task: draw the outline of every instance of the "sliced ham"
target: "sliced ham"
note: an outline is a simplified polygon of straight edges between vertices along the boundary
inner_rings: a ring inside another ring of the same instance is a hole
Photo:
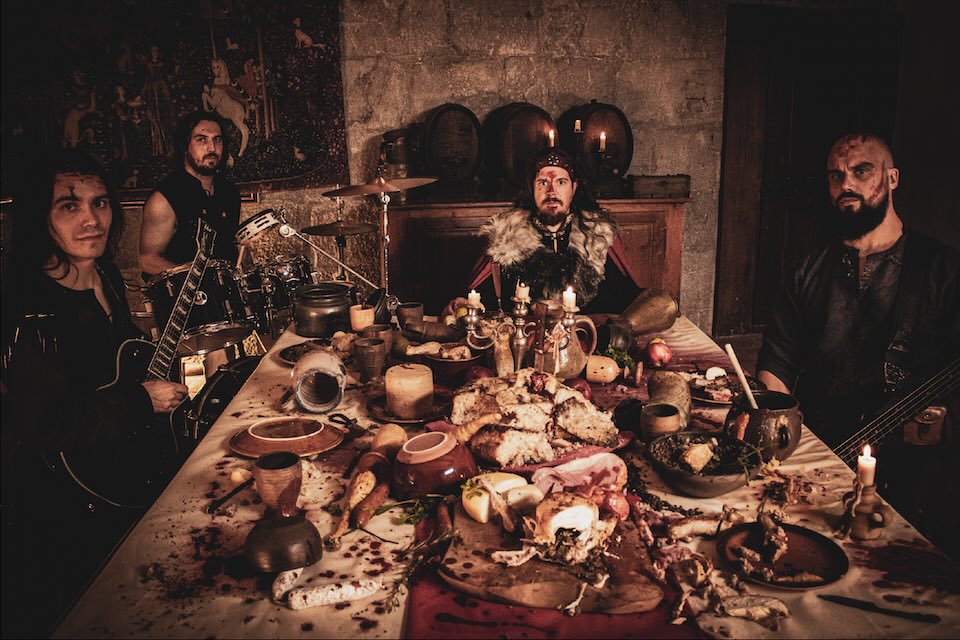
[[[541,468],[534,472],[532,481],[544,494],[572,489],[587,493],[592,486],[621,492],[627,481],[627,466],[620,457],[611,453],[598,453],[593,455],[552,467]]]

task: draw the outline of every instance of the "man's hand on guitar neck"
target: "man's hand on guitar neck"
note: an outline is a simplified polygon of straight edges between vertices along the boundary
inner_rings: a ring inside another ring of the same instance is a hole
[[[152,380],[141,383],[149,395],[151,400],[154,412],[159,413],[170,413],[180,405],[187,396],[188,392],[188,386],[181,384],[167,381],[157,380]]]

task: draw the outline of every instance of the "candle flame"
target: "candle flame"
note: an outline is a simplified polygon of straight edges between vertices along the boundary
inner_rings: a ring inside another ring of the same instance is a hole
[[[863,453],[864,457],[870,457],[871,455],[871,448],[869,444],[868,444],[864,446]]]
[[[573,290],[572,286],[568,286],[566,290],[568,293],[572,293],[573,291]]]

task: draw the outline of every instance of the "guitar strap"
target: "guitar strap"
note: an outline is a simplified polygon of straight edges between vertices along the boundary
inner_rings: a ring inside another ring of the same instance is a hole
[[[914,327],[919,313],[919,296],[929,265],[929,258],[932,254],[924,237],[918,234],[908,232],[906,237],[896,303],[896,316],[894,336],[887,348],[883,366],[884,384],[888,392],[896,392],[904,381],[912,372],[915,358],[912,344]]]

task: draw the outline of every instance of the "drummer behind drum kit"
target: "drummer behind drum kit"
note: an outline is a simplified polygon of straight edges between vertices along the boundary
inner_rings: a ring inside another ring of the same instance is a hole
[[[276,337],[290,321],[298,289],[305,285],[317,284],[318,278],[305,255],[279,255],[246,271],[226,261],[210,260],[202,279],[178,350],[181,355],[202,355],[239,344],[254,331]],[[241,223],[234,236],[242,254],[250,244],[268,230],[276,228],[283,237],[296,236],[340,267],[336,280],[347,281],[346,271],[378,291],[373,295],[395,306],[398,301],[387,294],[388,278],[386,260],[389,238],[385,231],[388,227],[387,211],[391,193],[430,184],[438,179],[431,177],[387,179],[377,177],[367,183],[342,187],[322,194],[338,200],[342,216],[342,197],[378,195],[382,208],[383,235],[380,250],[381,282],[379,287],[346,264],[344,258],[347,236],[377,232],[377,225],[339,220],[298,230],[287,224],[282,210],[265,209]],[[190,268],[190,264],[168,270],[152,278],[146,285],[146,293],[158,328],[165,326]],[[304,235],[335,237],[338,249],[338,257],[328,253]]]

